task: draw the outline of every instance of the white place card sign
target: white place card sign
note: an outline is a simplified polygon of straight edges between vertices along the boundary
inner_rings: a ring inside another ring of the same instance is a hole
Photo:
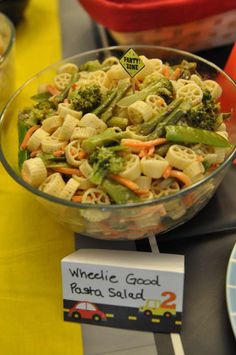
[[[101,325],[113,327],[125,328],[157,332],[179,332],[182,324],[183,288],[184,284],[184,257],[179,255],[165,254],[154,254],[145,252],[87,249],[81,249],[62,259],[62,274],[64,309],[64,320],[69,321]]]

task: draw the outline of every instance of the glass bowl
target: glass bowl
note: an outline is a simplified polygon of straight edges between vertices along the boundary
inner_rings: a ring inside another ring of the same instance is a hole
[[[15,77],[14,72],[15,72],[14,67],[15,62],[14,61],[14,51],[15,35],[15,31],[14,27],[12,23],[5,15],[0,12],[0,113],[3,108],[14,90],[14,81]]]
[[[129,47],[122,46],[101,49],[79,54],[51,66],[36,75],[19,88],[10,100],[2,113],[0,125],[0,158],[6,170],[18,184],[30,191],[36,198],[55,219],[71,230],[81,234],[95,238],[112,240],[139,239],[155,234],[164,233],[188,221],[206,205],[223,179],[234,157],[235,148],[232,148],[224,162],[209,175],[202,180],[174,194],[169,196],[143,202],[119,205],[97,205],[85,204],[64,200],[44,193],[26,183],[21,177],[18,167],[18,140],[17,123],[19,111],[32,104],[30,97],[36,92],[39,85],[52,79],[58,67],[67,62],[74,63],[78,65],[90,60],[102,60],[111,55],[119,57],[127,51]],[[164,47],[135,45],[131,47],[140,55],[144,55],[150,58],[159,58],[172,64],[180,63],[183,59],[196,62],[199,73],[205,78],[217,80],[224,90],[220,100],[224,111],[232,111],[231,117],[227,122],[227,128],[231,142],[234,146],[236,142],[236,84],[228,75],[215,65],[199,57],[186,52]]]

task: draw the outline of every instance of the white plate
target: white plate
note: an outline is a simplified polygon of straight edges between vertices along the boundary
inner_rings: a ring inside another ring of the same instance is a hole
[[[226,297],[228,312],[230,320],[234,335],[235,335],[236,338],[236,244],[235,244],[231,253],[227,269],[226,280]]]

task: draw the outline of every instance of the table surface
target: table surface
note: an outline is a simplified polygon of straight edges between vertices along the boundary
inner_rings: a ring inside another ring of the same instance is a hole
[[[183,324],[181,335],[184,350],[187,355],[211,354],[218,355],[232,355],[236,351],[235,340],[228,317],[225,294],[225,283],[227,266],[231,251],[236,241],[236,235],[234,231],[236,227],[236,192],[229,190],[235,180],[235,168],[232,167],[215,195],[208,205],[202,212],[184,226],[157,238],[157,242],[160,252],[165,252],[185,255],[185,263],[186,267]],[[83,325],[84,349],[85,355],[106,354],[140,355],[146,353],[150,355],[154,354],[163,355],[174,353],[169,335],[146,333],[86,325]],[[72,0],[60,0],[60,11],[62,31],[63,56],[67,57],[74,54],[99,47],[105,44],[114,44],[111,38],[93,23],[77,2]],[[114,248],[146,251],[151,252],[148,239],[136,242],[113,244],[106,242],[98,242],[89,238],[76,236],[76,247]],[[198,54],[220,66],[224,66],[232,46],[231,45],[211,50],[203,51]]]

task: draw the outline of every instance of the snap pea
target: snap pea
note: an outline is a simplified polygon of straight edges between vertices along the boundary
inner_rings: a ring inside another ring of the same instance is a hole
[[[167,140],[170,141],[178,143],[199,143],[217,147],[223,147],[227,148],[232,146],[229,141],[217,133],[212,131],[205,130],[197,128],[193,128],[188,126],[175,125],[170,125],[165,127]]]
[[[21,144],[24,138],[27,131],[28,131],[29,127],[24,121],[19,119],[18,122],[18,137],[19,147],[20,147]],[[30,153],[27,148],[23,150],[19,148],[19,150],[18,151],[18,165],[21,171],[21,169],[23,164],[25,160],[29,159],[30,155]]]
[[[101,185],[103,190],[110,196],[115,203],[120,204],[125,204],[131,202],[138,202],[139,200],[138,196],[136,195],[130,190],[126,187],[114,181],[112,181],[108,179],[104,179]]]

